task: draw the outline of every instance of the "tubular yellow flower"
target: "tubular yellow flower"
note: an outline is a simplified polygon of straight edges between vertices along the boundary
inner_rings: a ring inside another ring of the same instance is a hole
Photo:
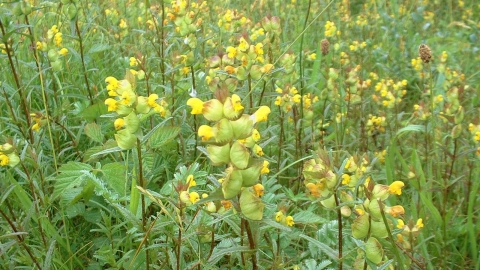
[[[257,196],[260,197],[264,195],[264,186],[261,184],[259,183],[255,185],[254,184],[253,189],[254,191]]]
[[[42,50],[43,49],[43,45],[42,42],[38,41],[36,43],[36,49],[38,50]]]
[[[192,204],[194,204],[201,199],[200,198],[200,197],[198,193],[196,192],[190,192],[189,195],[189,199]]]
[[[350,175],[346,174],[343,174],[342,177],[342,184],[347,185],[349,184],[351,179]]]
[[[123,118],[119,118],[114,121],[114,126],[116,130],[118,130],[122,128],[125,124],[125,120]]]
[[[7,166],[9,164],[9,160],[8,156],[4,154],[0,154],[0,166]]]
[[[41,127],[39,123],[35,123],[32,127],[32,130],[36,132],[39,132]]]
[[[158,105],[156,102],[158,100],[159,96],[156,94],[151,94],[147,99],[147,103],[149,107],[154,108]]]
[[[423,228],[424,226],[422,218],[419,218],[416,223],[416,227],[419,228]]]
[[[186,182],[188,183],[189,187],[189,188],[195,186],[196,186],[196,182],[193,175],[190,174],[187,178]]]
[[[394,217],[397,217],[404,214],[405,212],[404,207],[400,205],[397,205],[386,209],[387,212]]]
[[[264,160],[263,166],[261,172],[261,174],[266,174],[270,172],[268,167],[269,163],[267,160]]]
[[[392,194],[401,195],[402,191],[403,186],[404,188],[404,183],[401,181],[394,181],[389,187],[389,193]]]
[[[268,119],[268,116],[271,111],[269,107],[267,106],[262,106],[252,115],[255,123],[265,121]]]
[[[403,229],[405,225],[402,219],[398,219],[397,222],[397,228],[399,229]]]
[[[191,115],[192,114],[202,114],[203,110],[203,106],[204,102],[197,98],[191,98],[187,101],[187,105],[191,107],[192,107]]]
[[[198,136],[202,138],[202,141],[206,141],[213,137],[214,137],[214,135],[212,127],[205,125],[203,125],[199,127],[198,132]]]
[[[59,49],[59,54],[63,56],[66,56],[68,53],[68,49],[64,48],[63,47],[60,51]]]
[[[229,46],[228,48],[227,46],[226,53],[227,51],[227,56],[232,59],[235,58],[236,54],[237,56],[237,52],[236,48],[235,48],[231,46]]]
[[[282,211],[278,211],[275,216],[275,220],[278,222],[280,222],[284,217],[284,215]]]
[[[132,67],[134,67],[138,65],[138,63],[135,57],[130,57],[129,60],[129,65]]]
[[[61,47],[63,45],[61,44],[63,39],[62,38],[62,34],[63,33],[59,32],[55,34],[54,39],[55,44],[57,47]]]
[[[255,142],[258,142],[260,140],[261,136],[257,129],[253,129],[252,133],[252,137]]]
[[[106,106],[107,104],[108,110],[109,112],[114,111],[116,111],[118,109],[118,105],[116,100],[111,98],[107,98],[104,103],[105,103]]]
[[[231,98],[232,102],[235,112],[238,112],[243,110],[244,108],[241,103],[241,100],[239,96],[235,94],[233,94]]]
[[[261,156],[265,155],[264,154],[263,149],[257,144],[255,144],[253,150],[254,151],[256,155]]]
[[[119,81],[115,78],[110,76],[105,79],[105,83],[107,84],[106,88],[109,92],[109,96],[118,96],[118,95],[115,91],[117,90],[119,86]]]
[[[295,223],[294,224],[294,220],[292,216],[287,216],[285,221],[286,221],[287,226],[288,226],[292,227]]]

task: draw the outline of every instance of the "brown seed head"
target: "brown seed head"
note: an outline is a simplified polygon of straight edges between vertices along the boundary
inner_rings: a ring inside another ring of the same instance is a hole
[[[327,55],[329,51],[329,46],[330,44],[328,40],[327,39],[323,39],[321,42],[321,50],[323,55]]]
[[[432,59],[432,55],[431,50],[429,46],[425,44],[421,44],[419,47],[419,56],[422,60],[425,63],[429,63]]]

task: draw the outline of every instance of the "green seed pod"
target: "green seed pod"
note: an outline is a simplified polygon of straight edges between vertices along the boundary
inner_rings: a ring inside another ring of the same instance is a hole
[[[460,124],[456,124],[458,125],[455,125],[451,132],[451,135],[453,139],[456,139],[460,137],[462,130],[462,125]]]
[[[52,70],[57,72],[62,70],[63,66],[61,61],[59,59],[55,60],[57,61],[51,62]]]
[[[20,5],[21,5],[21,10],[24,15],[29,15],[32,11],[32,7],[28,1],[22,1]]]
[[[383,255],[383,250],[382,246],[379,242],[375,237],[370,237],[367,242],[365,248],[366,255],[367,259],[376,264],[378,264],[382,261]]]
[[[132,149],[136,144],[137,139],[136,136],[131,133],[126,129],[124,129],[119,131],[114,135],[114,136],[117,143],[120,148],[124,150],[128,149]]]
[[[126,128],[129,132],[133,134],[134,133],[138,130],[140,123],[139,119],[135,112],[132,111],[131,113],[124,118],[125,122]]]
[[[364,214],[356,218],[351,226],[353,238],[354,237],[357,239],[361,239],[365,238],[368,234],[368,233],[370,227],[369,220],[369,216],[368,214]]]
[[[233,165],[237,168],[240,169],[244,169],[248,166],[249,160],[250,155],[247,148],[241,143],[239,141],[235,141],[232,145],[232,146],[230,150],[230,160]]]
[[[77,5],[71,4],[67,6],[67,10],[68,18],[73,21],[74,20],[77,18],[78,10],[76,6]]]
[[[213,165],[216,166],[229,163],[230,161],[230,144],[228,144],[221,146],[211,145],[207,145],[207,151],[209,155],[209,157]]]
[[[265,207],[264,203],[247,188],[245,188],[242,192],[239,200],[242,213],[243,214],[248,218],[254,220],[261,220],[263,216],[263,212]]]
[[[229,171],[228,175],[222,183],[222,189],[224,196],[224,198],[228,200],[229,199],[233,198],[239,194],[241,190],[243,184],[243,180],[242,175],[239,171],[231,167],[230,167],[226,169]]]
[[[18,3],[14,5],[13,11],[12,11],[15,16],[19,16],[23,15],[23,10],[22,12],[21,4]]]
[[[47,54],[48,58],[51,61],[49,62],[54,62],[58,60],[59,56],[58,51],[54,49],[50,49]]]

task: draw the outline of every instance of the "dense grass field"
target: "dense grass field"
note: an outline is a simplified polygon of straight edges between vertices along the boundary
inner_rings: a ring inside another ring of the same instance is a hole
[[[313,1],[309,0],[143,1],[24,0],[0,2],[0,269],[467,269],[480,269],[480,4],[473,0],[425,0]]]

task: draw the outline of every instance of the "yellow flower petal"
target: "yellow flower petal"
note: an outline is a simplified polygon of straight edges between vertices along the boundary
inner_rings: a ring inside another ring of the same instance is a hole
[[[203,104],[204,102],[197,98],[191,98],[187,101],[187,105],[191,107],[192,107],[191,115],[192,114],[202,114],[203,110]]]

